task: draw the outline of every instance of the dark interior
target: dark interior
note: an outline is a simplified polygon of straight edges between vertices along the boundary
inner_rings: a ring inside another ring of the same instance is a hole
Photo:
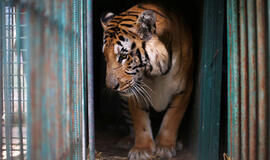
[[[106,89],[105,82],[105,72],[106,66],[103,55],[101,51],[102,45],[102,38],[103,30],[100,23],[100,16],[105,12],[109,11],[117,14],[126,10],[136,4],[143,1],[137,0],[130,1],[124,0],[104,1],[100,0],[101,1],[93,1],[93,12],[94,18],[93,22],[94,58],[94,81],[95,119],[95,128],[97,157],[100,156],[106,159],[114,159],[127,156],[128,150],[117,148],[115,145],[120,138],[128,134],[127,132],[128,128],[122,115],[118,95]],[[177,159],[197,159],[198,153],[198,149],[199,117],[200,113],[199,106],[199,79],[200,49],[202,18],[203,1],[197,0],[192,0],[186,1],[182,0],[177,2],[169,1],[165,2],[161,1],[162,4],[171,10],[182,13],[192,31],[194,47],[194,59],[195,69],[194,73],[195,85],[192,96],[190,106],[187,111],[179,131],[179,138],[183,145],[183,149],[177,153]],[[154,132],[158,129],[161,119],[157,116],[152,118],[152,123]],[[156,115],[163,114],[161,113]]]

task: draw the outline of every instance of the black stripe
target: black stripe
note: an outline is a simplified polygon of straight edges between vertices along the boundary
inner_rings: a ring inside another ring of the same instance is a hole
[[[108,28],[107,31],[109,31],[118,32],[116,33],[120,32],[120,28],[118,27],[111,27],[113,28]]]
[[[145,50],[145,56],[147,60],[149,60],[149,56],[147,52]]]
[[[121,20],[123,18],[113,18],[113,20]]]
[[[122,29],[122,31],[124,34],[128,34],[128,32],[127,31]]]
[[[125,41],[125,38],[122,36],[118,36],[118,37],[121,41]]]
[[[123,19],[119,22],[131,21],[131,22],[135,22],[135,20],[134,19],[126,18],[124,19]]]
[[[141,64],[139,65],[138,65],[132,68],[134,70],[138,68],[141,68],[146,66],[142,64]]]
[[[116,41],[117,44],[121,46],[122,46],[121,42],[120,41]]]
[[[133,42],[131,48],[132,49],[134,49],[136,46],[135,42]]]
[[[113,21],[110,21],[110,23],[117,23],[118,25],[119,21],[115,20],[111,20]]]
[[[130,14],[120,14],[120,16],[133,16],[137,18],[140,17],[138,15]]]
[[[127,11],[126,13],[130,14],[133,13],[141,13],[137,11]]]
[[[144,40],[142,43],[142,47],[144,51],[146,59],[149,60],[149,56],[147,52],[145,46],[146,48],[146,42]]]
[[[142,43],[142,47],[145,51],[146,42],[144,40]]]
[[[136,53],[138,56],[140,63],[141,64],[143,64],[140,50],[138,49],[137,48]]]
[[[121,24],[119,25],[123,26],[130,28],[135,26],[134,25],[128,24]]]

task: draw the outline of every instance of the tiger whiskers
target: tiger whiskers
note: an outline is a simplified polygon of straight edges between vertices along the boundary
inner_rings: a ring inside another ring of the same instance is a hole
[[[143,99],[143,100],[147,106],[152,105],[153,107],[152,99],[150,95],[146,89],[142,86],[140,84],[136,83],[134,86],[134,89],[135,87],[137,93],[138,93],[140,98]]]
[[[135,99],[133,99],[135,103],[138,103],[136,104],[141,105],[139,97],[133,85],[132,85],[130,89],[130,90],[133,94],[134,95],[133,98]]]
[[[156,92],[152,89],[145,83],[141,81],[140,84],[141,84],[145,87],[155,95],[156,95]]]
[[[148,101],[145,103],[147,103],[148,106],[148,103],[147,102],[148,102],[152,105],[151,101],[152,103],[151,98],[151,96],[149,94],[141,85],[137,84],[137,86],[140,90],[142,94],[145,95]],[[145,96],[143,96],[143,97],[144,97]]]

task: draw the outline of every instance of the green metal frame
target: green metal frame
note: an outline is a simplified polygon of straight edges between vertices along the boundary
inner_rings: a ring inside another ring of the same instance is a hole
[[[17,39],[17,52],[24,50],[23,59],[28,62],[24,64],[27,89],[27,155],[21,154],[20,159],[79,159],[77,160],[86,159],[87,149],[86,123],[87,97],[89,97],[88,112],[93,116],[92,89],[93,89],[92,82],[93,77],[92,66],[92,27],[92,0],[74,0],[70,1],[52,0],[41,0],[37,1],[29,0],[14,1],[10,0],[1,0],[0,2],[1,32],[0,30],[1,37],[6,37],[5,20],[4,14],[6,5],[13,2],[18,10],[23,9],[25,13],[24,22],[27,29],[22,33],[21,26],[16,27]],[[0,108],[4,106],[6,111],[9,113],[11,108],[9,103],[3,104],[2,97],[8,100],[11,98],[11,92],[9,81],[9,76],[5,76],[3,82],[1,76],[1,99]],[[10,69],[8,64],[11,60],[6,53],[8,53],[5,40],[1,38],[0,52],[1,50],[1,64],[0,68],[4,75],[8,75]],[[12,149],[10,134],[13,125],[10,115],[6,114],[6,136],[8,159],[12,157],[10,149]],[[90,158],[94,159],[93,135],[94,131],[90,127]],[[16,21],[19,25],[22,19],[20,13],[16,13]],[[27,37],[22,46],[19,38],[24,33]],[[92,128],[94,123],[91,116],[88,123]],[[2,130],[1,129],[0,146],[2,148]],[[6,87],[2,96],[2,83]],[[23,143],[21,138],[20,143],[21,148],[20,152],[23,152],[22,148]],[[20,89],[18,99],[22,99],[20,92],[24,91]],[[22,111],[20,108],[17,113],[22,116]],[[17,62],[22,54],[18,52]],[[90,91],[86,92],[86,86],[89,86]],[[20,79],[18,79],[18,84],[21,84]],[[17,71],[21,70],[19,65]],[[22,106],[20,102],[17,105]],[[21,129],[19,134],[22,135]],[[87,70],[89,72],[86,77]],[[4,111],[0,110],[0,114]],[[0,154],[2,155],[2,149]]]
[[[269,29],[267,33],[267,17],[269,22],[269,3],[267,0],[227,0],[227,17],[228,21],[227,26],[228,57],[228,140],[228,155],[233,159],[239,159],[262,160],[269,159],[269,115],[269,46],[267,47],[269,43]],[[268,8],[268,15],[266,12]]]
[[[219,159],[219,140],[220,120],[221,98],[222,69],[223,43],[224,29],[224,12],[225,6],[223,0],[204,0],[203,19],[202,46],[201,74],[200,105],[200,118],[199,141],[199,160],[215,160]]]

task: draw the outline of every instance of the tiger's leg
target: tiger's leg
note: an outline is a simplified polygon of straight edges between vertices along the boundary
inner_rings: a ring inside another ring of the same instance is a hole
[[[158,134],[156,138],[156,145],[157,143],[156,150],[156,156],[163,158],[170,158],[176,155],[176,148],[175,150],[176,145],[176,141],[178,133],[178,129],[185,112],[188,105],[191,92],[191,88],[188,92],[186,88],[186,92],[180,93],[179,94],[174,96],[170,107],[167,111],[164,117]]]
[[[140,108],[134,103],[130,99],[129,103],[130,111],[132,117],[135,134],[135,143],[133,147],[129,152],[128,156],[129,160],[150,160],[155,151],[155,143],[153,139],[151,126],[148,112]]]

